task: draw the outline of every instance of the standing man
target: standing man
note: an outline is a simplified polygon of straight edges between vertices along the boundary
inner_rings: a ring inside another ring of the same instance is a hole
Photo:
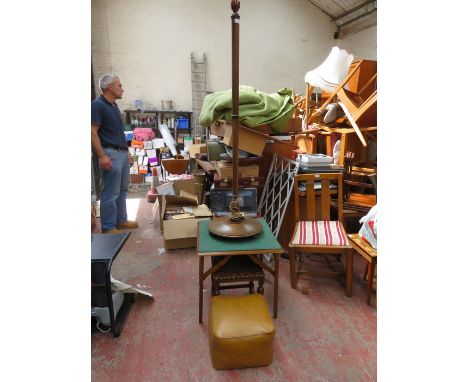
[[[100,207],[101,223],[102,232],[113,234],[120,233],[119,229],[130,229],[138,227],[138,222],[127,220],[126,201],[128,190],[130,164],[132,160],[129,153],[119,108],[115,102],[116,98],[121,100],[123,91],[122,84],[117,76],[106,74],[100,78],[99,84],[102,94],[91,103],[91,136],[92,146],[98,156],[102,175],[102,187]]]

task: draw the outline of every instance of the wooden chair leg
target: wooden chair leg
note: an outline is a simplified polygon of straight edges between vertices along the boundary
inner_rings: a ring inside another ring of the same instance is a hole
[[[255,282],[251,281],[249,283],[249,294],[255,294],[254,283]]]
[[[259,280],[258,289],[257,287],[257,292],[258,294],[262,294],[263,296],[264,292],[264,287],[263,289],[264,280]]]
[[[297,287],[297,282],[296,265],[296,261],[294,248],[290,248],[289,251],[290,274],[291,289],[296,289]]]
[[[215,296],[219,296],[220,294],[219,284],[216,282],[214,282],[212,288],[212,294],[213,298]]]
[[[363,280],[367,280],[367,276],[369,271],[369,263],[366,263],[366,266],[365,271],[363,276]]]
[[[371,294],[372,290],[373,279],[374,277],[375,263],[371,262],[370,264],[369,262],[369,268],[367,288],[367,305],[370,305]]]
[[[353,264],[353,260],[354,250],[352,249],[348,249],[346,255],[347,256],[346,261],[346,296],[351,298],[352,294],[352,282]]]

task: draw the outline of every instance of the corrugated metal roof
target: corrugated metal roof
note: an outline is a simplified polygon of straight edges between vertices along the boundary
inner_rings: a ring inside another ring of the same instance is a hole
[[[377,1],[365,0],[307,0],[312,4],[321,10],[330,17],[331,20],[335,22],[337,29],[335,34],[335,38],[341,38],[376,25],[377,23]]]

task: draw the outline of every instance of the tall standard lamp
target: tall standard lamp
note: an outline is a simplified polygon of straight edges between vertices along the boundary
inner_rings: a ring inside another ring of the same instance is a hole
[[[214,219],[209,223],[208,228],[211,233],[218,236],[229,238],[239,238],[248,237],[256,235],[262,231],[262,224],[256,219],[244,216],[240,211],[238,203],[238,184],[239,180],[238,173],[238,151],[239,101],[239,31],[240,17],[237,13],[240,7],[240,0],[231,0],[231,8],[233,12],[231,16],[232,34],[232,134],[233,142],[232,146],[233,152],[232,162],[233,172],[233,191],[229,215],[219,219]]]

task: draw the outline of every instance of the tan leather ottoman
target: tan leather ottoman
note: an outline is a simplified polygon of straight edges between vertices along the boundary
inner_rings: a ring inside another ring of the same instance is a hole
[[[273,345],[275,333],[275,328],[269,313],[267,304],[263,296],[259,294],[240,296],[231,296],[225,295],[213,297],[209,317],[209,344],[212,363],[215,369],[228,369],[267,366],[272,362],[273,354]]]

